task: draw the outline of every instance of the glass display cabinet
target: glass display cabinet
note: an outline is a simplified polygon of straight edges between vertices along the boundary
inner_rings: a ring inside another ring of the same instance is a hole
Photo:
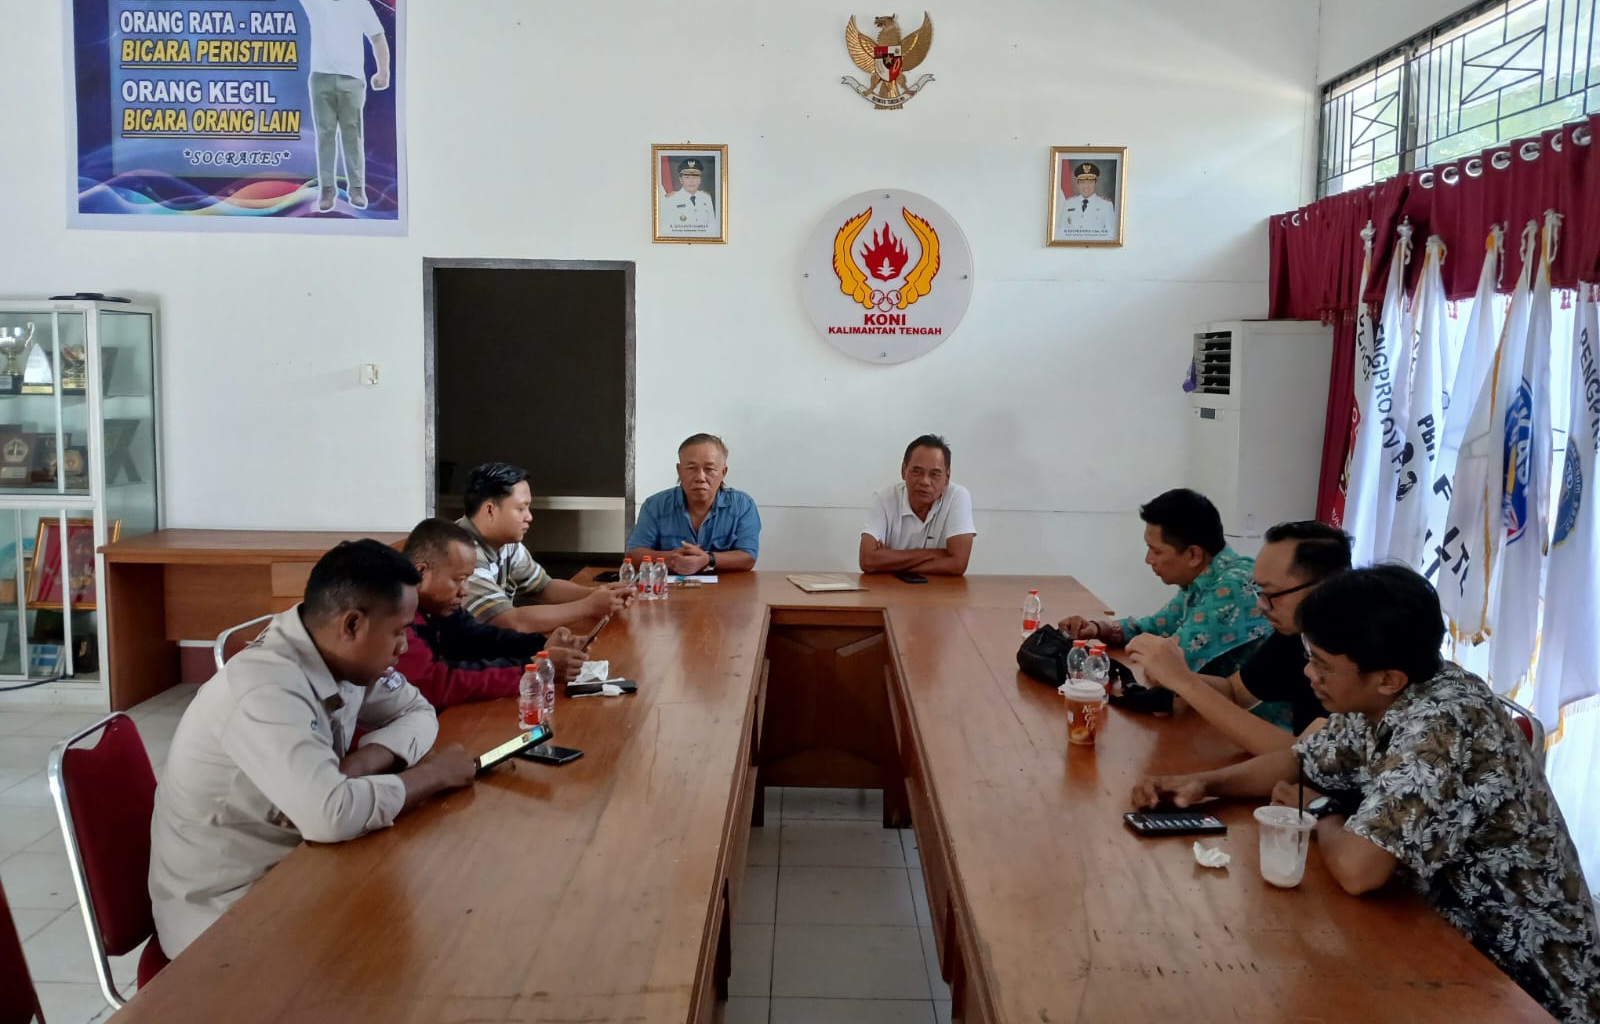
[[[98,549],[109,542],[159,529],[161,513],[156,310],[113,301],[0,301],[0,692],[35,683],[66,686],[87,698],[109,699],[100,655],[106,648],[104,565]]]

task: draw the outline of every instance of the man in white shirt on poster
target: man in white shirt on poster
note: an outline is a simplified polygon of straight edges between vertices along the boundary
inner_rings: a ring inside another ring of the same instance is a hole
[[[1064,240],[1111,241],[1116,239],[1118,224],[1114,203],[1098,194],[1098,180],[1101,173],[1098,164],[1083,161],[1074,168],[1077,195],[1064,197],[1059,206],[1057,237]]]
[[[902,464],[902,482],[876,493],[860,540],[859,563],[862,572],[913,572],[921,574],[961,576],[966,572],[976,533],[970,494],[964,486],[950,482],[950,448],[941,436],[929,434],[918,437],[907,447]]]
[[[376,92],[390,87],[390,49],[380,21],[369,0],[299,0],[309,23],[311,36],[308,89],[316,135],[317,172],[319,193],[316,211],[323,214],[334,209],[337,193],[335,138],[343,152],[348,201],[357,210],[367,209],[368,199],[365,188],[364,115],[366,87],[364,43],[370,42],[377,67],[370,84]]]
[[[712,195],[701,190],[703,179],[702,162],[696,158],[685,160],[677,173],[679,189],[662,199],[660,205],[660,233],[664,235],[690,235],[715,238],[720,232],[720,224]]]

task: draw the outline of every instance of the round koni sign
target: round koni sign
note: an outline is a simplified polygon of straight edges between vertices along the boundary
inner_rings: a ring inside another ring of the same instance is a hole
[[[806,245],[801,289],[809,317],[826,340],[847,354],[863,361],[888,364],[911,360],[930,351],[955,332],[969,305],[973,282],[972,255],[964,234],[945,210],[922,195],[902,190],[882,189],[860,193],[838,204],[825,215]]]

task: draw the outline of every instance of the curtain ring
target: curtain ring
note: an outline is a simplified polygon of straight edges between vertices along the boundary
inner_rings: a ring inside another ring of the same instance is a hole
[[[1292,225],[1296,227],[1300,226],[1300,211],[1295,211],[1290,218]]]
[[[1440,179],[1444,184],[1453,186],[1458,184],[1461,175],[1459,167],[1455,165],[1449,165],[1442,169],[1439,175]]]
[[[1527,140],[1519,147],[1518,154],[1522,160],[1529,162],[1537,160],[1541,153],[1541,147],[1539,142],[1535,140]]]
[[[1467,160],[1464,165],[1464,171],[1469,177],[1476,178],[1480,177],[1483,172],[1483,161],[1478,157],[1472,157]]]
[[[1574,143],[1581,146],[1586,146],[1590,144],[1591,138],[1590,128],[1586,125],[1580,125],[1573,130],[1572,137]]]
[[[1551,136],[1549,140],[1549,144],[1553,152],[1558,153],[1562,151],[1564,144],[1565,133],[1558,131]]]
[[[1511,156],[1509,150],[1497,150],[1490,155],[1490,165],[1497,170],[1506,170],[1511,164]]]
[[[1431,189],[1434,184],[1434,172],[1430,170],[1422,171],[1418,176],[1418,184],[1425,189]]]

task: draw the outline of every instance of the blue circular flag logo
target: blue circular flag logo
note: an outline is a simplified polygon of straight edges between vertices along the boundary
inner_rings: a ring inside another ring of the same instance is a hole
[[[1576,442],[1569,437],[1566,451],[1559,503],[1557,510],[1553,543],[1560,545],[1576,527],[1583,496],[1583,484],[1582,471]]]

